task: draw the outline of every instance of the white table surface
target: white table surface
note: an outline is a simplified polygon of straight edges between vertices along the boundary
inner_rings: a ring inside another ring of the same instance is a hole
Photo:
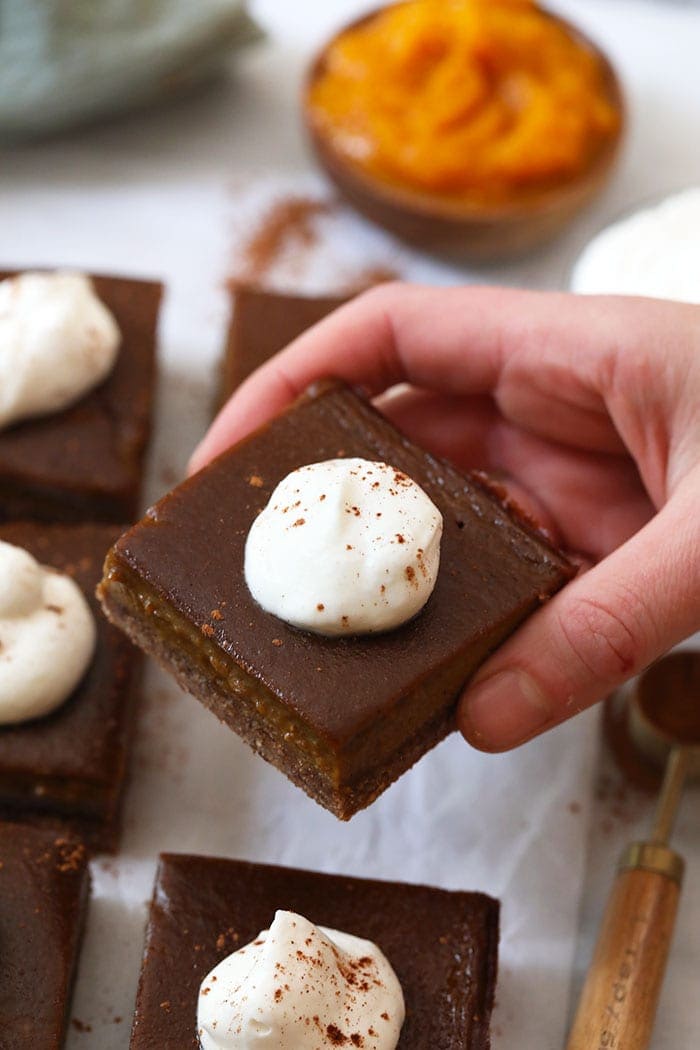
[[[300,794],[153,668],[149,674],[126,812],[123,850],[118,858],[94,863],[94,899],[72,1016],[68,1050],[116,1050],[127,1047],[145,912],[157,849],[183,849],[491,892],[504,900],[502,958],[493,1034],[495,1050],[555,1050],[563,1044],[572,994],[585,964],[618,851],[650,820],[650,801],[623,786],[601,747],[594,712],[513,754],[492,758],[470,751],[456,737],[444,743],[367,811],[343,826]],[[298,81],[310,53],[334,27],[363,7],[354,0],[257,0],[251,7],[269,33],[268,41],[241,57],[231,78],[173,107],[0,154],[0,261],[4,266],[65,265],[165,277],[169,286],[161,330],[162,376],[147,498],[155,498],[174,482],[207,421],[213,374],[228,314],[222,279],[236,267],[236,249],[257,215],[279,192],[324,192],[298,128]],[[603,196],[557,243],[522,262],[485,271],[453,268],[415,255],[346,211],[321,224],[322,242],[308,257],[284,260],[272,278],[278,283],[314,290],[334,286],[370,265],[388,264],[412,279],[449,283],[480,280],[542,288],[565,286],[572,261],[590,235],[613,216],[665,191],[700,181],[700,10],[628,0],[563,0],[555,5],[603,43],[623,75],[630,107],[630,133],[618,172]],[[678,930],[653,1045],[658,1050],[678,1050],[700,1043],[700,996],[694,995],[700,971],[700,838],[697,788],[685,800],[676,842],[690,864]]]

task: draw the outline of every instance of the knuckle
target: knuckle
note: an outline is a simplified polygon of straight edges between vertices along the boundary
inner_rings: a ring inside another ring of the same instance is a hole
[[[636,673],[647,663],[650,644],[649,618],[642,601],[629,592],[616,595],[614,601],[587,596],[579,597],[559,615],[559,625],[572,652],[587,674],[606,684],[616,684]]]
[[[394,307],[398,299],[406,294],[407,284],[398,280],[392,280],[379,283],[361,292],[353,302],[372,312],[380,314],[390,312]]]

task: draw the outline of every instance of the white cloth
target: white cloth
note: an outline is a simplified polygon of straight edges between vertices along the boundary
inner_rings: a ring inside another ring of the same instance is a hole
[[[181,94],[222,66],[226,55],[256,37],[258,31],[245,12],[243,0],[151,0],[148,4],[135,0],[0,0],[0,140],[24,138],[46,133]]]

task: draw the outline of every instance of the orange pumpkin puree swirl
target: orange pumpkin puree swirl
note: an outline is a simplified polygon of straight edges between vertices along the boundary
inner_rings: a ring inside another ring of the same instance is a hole
[[[497,203],[526,196],[577,177],[617,133],[621,119],[605,65],[586,43],[529,0],[409,0],[386,8],[333,39],[308,90],[309,114],[316,129],[343,159],[382,181],[409,190],[475,203]]]

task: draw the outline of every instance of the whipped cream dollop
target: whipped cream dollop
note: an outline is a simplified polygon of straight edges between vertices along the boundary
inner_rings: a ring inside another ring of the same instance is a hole
[[[624,294],[649,296],[700,304],[700,186],[671,196],[655,206],[638,211],[605,229],[590,242],[577,261],[572,275],[571,286],[574,292],[590,294]]]
[[[407,621],[423,608],[434,588],[439,567],[442,515],[420,486],[404,473],[388,464],[350,457],[309,464],[290,473],[276,487],[268,503],[252,525],[245,547],[245,578],[251,594],[264,609],[295,626],[326,635],[345,635],[387,631]]]
[[[76,401],[105,378],[113,368],[120,344],[121,336],[115,319],[95,293],[91,280],[82,274],[65,272],[43,273],[28,272],[0,281],[0,428],[28,418],[62,410]]]
[[[0,724],[11,724],[43,716],[57,707],[69,697],[85,673],[94,652],[96,630],[93,615],[81,591],[71,578],[52,569],[43,567],[25,549],[0,541]]]
[[[201,1050],[249,1050],[266,1046],[278,1050],[321,1050],[326,1047],[359,1046],[366,1050],[395,1050],[405,1015],[402,988],[391,966],[378,947],[371,942],[339,931],[317,926],[298,914],[278,910],[270,928],[261,932],[255,941],[225,958],[204,978],[199,991],[197,1023]]]

